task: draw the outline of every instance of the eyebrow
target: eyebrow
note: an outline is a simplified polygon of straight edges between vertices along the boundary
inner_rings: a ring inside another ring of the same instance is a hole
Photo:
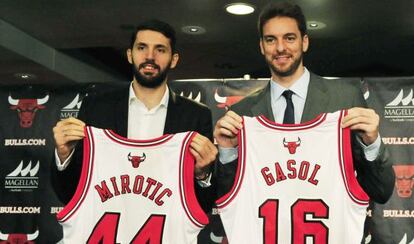
[[[162,44],[155,44],[155,48],[164,48],[168,49],[168,47],[166,45]],[[144,42],[138,42],[134,45],[140,46],[138,45],[149,46],[149,44]]]
[[[156,44],[155,46],[156,48],[160,48],[160,47],[168,49],[169,48],[165,45],[161,44]]]
[[[286,33],[282,36],[291,36],[292,35],[297,36],[297,34],[293,32],[288,32],[290,33]],[[268,34],[270,35],[263,35],[263,38],[267,38],[271,37],[272,38],[276,38],[276,36],[272,34]]]

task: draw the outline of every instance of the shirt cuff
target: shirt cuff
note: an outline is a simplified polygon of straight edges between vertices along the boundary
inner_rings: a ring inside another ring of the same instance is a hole
[[[238,158],[238,147],[232,148],[225,148],[218,146],[219,152],[219,160],[222,164],[226,164],[231,162]]]
[[[373,161],[378,157],[380,149],[381,143],[381,138],[379,134],[377,138],[372,144],[368,145],[368,146],[363,143],[362,139],[358,136],[357,135],[357,140],[363,149],[365,157],[368,161]]]
[[[210,172],[207,178],[203,180],[197,180],[197,183],[200,187],[205,188],[210,187],[211,185],[211,181],[212,173]]]
[[[62,171],[66,169],[66,168],[69,164],[72,158],[73,154],[75,150],[76,149],[72,150],[72,151],[66,160],[62,163],[58,156],[57,151],[55,148],[55,161],[58,171]]]

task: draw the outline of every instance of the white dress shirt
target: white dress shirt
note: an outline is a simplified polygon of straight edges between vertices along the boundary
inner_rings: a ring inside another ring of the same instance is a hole
[[[293,84],[289,89],[289,90],[293,91],[292,97],[292,101],[294,105],[295,124],[297,124],[301,122],[302,115],[306,100],[308,87],[310,79],[310,75],[309,71],[305,68],[305,70],[301,77],[296,81]],[[270,84],[271,100],[271,105],[274,118],[276,123],[283,123],[284,113],[286,106],[286,100],[282,94],[285,90],[288,90],[288,88],[285,88],[275,81],[271,80]]]
[[[131,84],[129,95],[128,122],[128,135],[127,133],[129,139],[150,139],[159,137],[163,135],[166,118],[169,96],[168,87],[166,90],[159,104],[152,109],[148,109],[143,102],[136,97]]]

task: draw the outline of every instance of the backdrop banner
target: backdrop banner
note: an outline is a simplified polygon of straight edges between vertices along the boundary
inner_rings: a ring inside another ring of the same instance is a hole
[[[77,116],[84,97],[96,93],[104,92],[128,86],[127,83],[116,83],[82,84],[58,87],[35,85],[5,86],[0,87],[0,202],[0,242],[15,243],[57,243],[62,237],[62,230],[56,219],[56,214],[63,206],[54,193],[50,180],[50,167],[54,165],[54,144],[52,128],[61,119]],[[387,144],[397,177],[393,197],[384,205],[372,203],[368,210],[364,236],[362,243],[375,243],[399,244],[414,243],[414,205],[412,191],[414,184],[414,107],[413,93],[414,78],[377,79],[367,78],[360,84],[368,103],[381,117],[381,139]],[[225,109],[266,85],[269,79],[216,79],[212,80],[186,80],[172,81],[168,84],[176,93],[208,105],[213,113],[213,124],[225,113]],[[209,214],[211,224],[199,234],[199,243],[228,243],[216,209]]]
[[[383,141],[388,148],[396,177],[394,192],[390,200],[385,204],[379,204],[371,203],[367,213],[367,223],[365,229],[365,243],[382,244],[398,243],[399,244],[410,244],[414,243],[414,197],[412,192],[414,184],[414,101],[413,97],[414,77],[404,78],[398,77],[396,78],[365,78],[363,84],[364,95],[370,107],[374,109],[381,117],[380,126],[380,134]]]

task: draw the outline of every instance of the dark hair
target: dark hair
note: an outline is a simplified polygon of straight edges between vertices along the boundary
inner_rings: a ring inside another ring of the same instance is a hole
[[[171,50],[172,48],[172,53],[176,52],[175,46],[176,44],[176,40],[175,31],[173,27],[167,23],[156,19],[151,19],[153,20],[148,20],[144,22],[143,22],[137,26],[134,33],[132,34],[130,42],[130,48],[133,48],[136,38],[138,32],[144,30],[150,30],[158,32],[162,34],[170,40]]]
[[[261,12],[259,16],[258,23],[259,38],[263,38],[263,26],[271,19],[275,17],[289,17],[295,19],[302,36],[302,37],[307,33],[306,20],[302,10],[299,5],[294,4],[287,2],[272,2],[266,6]]]

